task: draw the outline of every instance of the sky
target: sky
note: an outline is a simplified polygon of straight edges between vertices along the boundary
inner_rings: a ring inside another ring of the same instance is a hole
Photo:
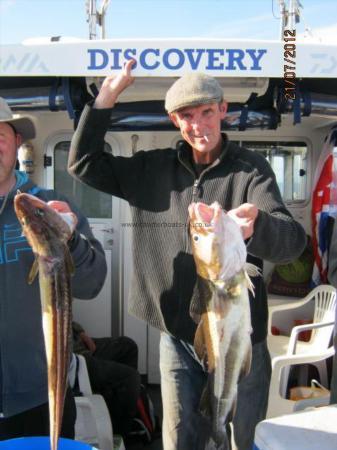
[[[139,38],[200,37],[221,38],[280,39],[279,0],[139,0],[110,0],[106,18],[106,38]],[[86,0],[0,0],[0,45],[20,43],[26,39],[34,37],[61,36],[89,39],[89,31],[86,10]],[[302,0],[301,21],[297,28],[298,34],[308,33],[325,42],[337,41],[337,0]],[[103,0],[97,0],[97,6],[99,10]],[[100,28],[98,27],[96,36],[100,37]]]

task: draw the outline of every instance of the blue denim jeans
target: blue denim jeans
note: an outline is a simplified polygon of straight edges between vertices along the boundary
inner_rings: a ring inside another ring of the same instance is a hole
[[[194,352],[193,347],[162,332],[160,343],[160,360],[161,384],[163,407],[163,440],[164,450],[204,450],[210,434],[210,423],[199,413],[199,405],[201,396],[207,380],[207,374]],[[254,434],[256,424],[265,417],[267,406],[271,369],[270,358],[265,341],[253,346],[253,354],[251,371],[247,377],[243,378],[239,385],[236,414],[233,422],[235,439],[238,450],[252,450],[253,446]]]
[[[261,421],[265,419],[267,410],[271,373],[271,360],[266,341],[262,341],[252,346],[252,362],[250,371],[248,375],[242,379],[238,386],[238,392],[236,412],[233,421],[234,436],[236,445],[239,450],[252,450],[253,446],[255,429],[256,425]]]

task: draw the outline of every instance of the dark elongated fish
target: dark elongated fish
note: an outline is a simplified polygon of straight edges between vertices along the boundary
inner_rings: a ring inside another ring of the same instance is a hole
[[[220,205],[215,202],[210,206],[200,203],[192,203],[189,208],[191,242],[198,278],[199,288],[202,300],[201,312],[194,342],[195,351],[200,359],[204,362],[209,374],[208,382],[203,394],[200,405],[201,411],[211,422],[211,437],[207,445],[207,449],[225,450],[229,448],[226,430],[226,421],[231,419],[234,414],[237,392],[237,386],[240,376],[248,373],[250,369],[251,355],[251,328],[249,299],[247,287],[251,287],[251,283],[246,272],[246,247],[239,227],[235,221],[221,209]],[[252,272],[257,276],[257,270],[251,267]]]
[[[70,354],[71,330],[71,305],[72,301],[70,277],[74,269],[67,243],[72,231],[70,227],[56,211],[41,200],[31,195],[24,193],[15,195],[14,205],[16,214],[22,226],[23,232],[32,248],[36,258],[30,273],[28,282],[32,283],[38,272],[39,277],[42,311],[42,321],[48,368],[48,389],[51,449],[56,450],[61,427]]]

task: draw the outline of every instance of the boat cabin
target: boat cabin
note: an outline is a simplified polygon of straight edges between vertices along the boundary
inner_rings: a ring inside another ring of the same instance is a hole
[[[93,232],[103,245],[108,263],[108,275],[103,289],[97,298],[91,301],[74,300],[74,318],[83,325],[90,335],[97,337],[127,335],[134,339],[139,347],[139,372],[146,376],[149,383],[159,383],[158,350],[159,332],[145,323],[128,314],[128,296],[132,274],[131,241],[132,226],[128,204],[123,201],[92,189],[74,180],[66,171],[69,145],[84,104],[94,98],[104,77],[119,71],[125,59],[136,58],[137,66],[134,70],[135,82],[122,96],[112,113],[109,130],[106,136],[106,151],[129,157],[138,151],[156,148],[177,147],[182,137],[169,120],[164,109],[165,92],[176,78],[188,71],[201,71],[217,77],[222,86],[229,105],[229,112],[222,125],[230,139],[264,155],[271,164],[284,200],[291,213],[304,227],[308,235],[312,235],[312,193],[326,154],[327,136],[331,137],[329,150],[332,155],[337,148],[336,130],[333,140],[331,132],[337,124],[337,45],[297,42],[289,34],[281,41],[248,41],[207,39],[124,40],[32,40],[20,45],[9,45],[2,48],[0,67],[0,96],[5,98],[15,113],[29,114],[36,125],[36,138],[30,142],[29,157],[23,152],[21,159],[32,161],[21,166],[41,186],[56,189],[75,201],[89,219]],[[285,314],[274,326],[289,332],[294,319],[309,320],[313,308],[307,307],[300,317]],[[283,297],[270,294],[270,305],[291,300],[288,294]],[[263,275],[267,280],[274,267],[266,261]],[[302,276],[300,267],[298,273],[291,273],[291,279]]]

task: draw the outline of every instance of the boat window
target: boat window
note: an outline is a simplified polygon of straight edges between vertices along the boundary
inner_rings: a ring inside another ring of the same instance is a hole
[[[111,195],[96,190],[76,180],[67,173],[67,163],[70,145],[70,141],[63,141],[56,144],[54,154],[54,186],[57,191],[65,195],[77,205],[86,217],[95,218],[112,218],[112,206]],[[111,152],[111,147],[105,142],[105,151]]]
[[[307,144],[303,142],[290,142],[242,141],[240,144],[245,147],[263,154],[269,162],[275,174],[280,191],[285,202],[298,202],[306,200],[307,170],[307,153],[308,151]]]

